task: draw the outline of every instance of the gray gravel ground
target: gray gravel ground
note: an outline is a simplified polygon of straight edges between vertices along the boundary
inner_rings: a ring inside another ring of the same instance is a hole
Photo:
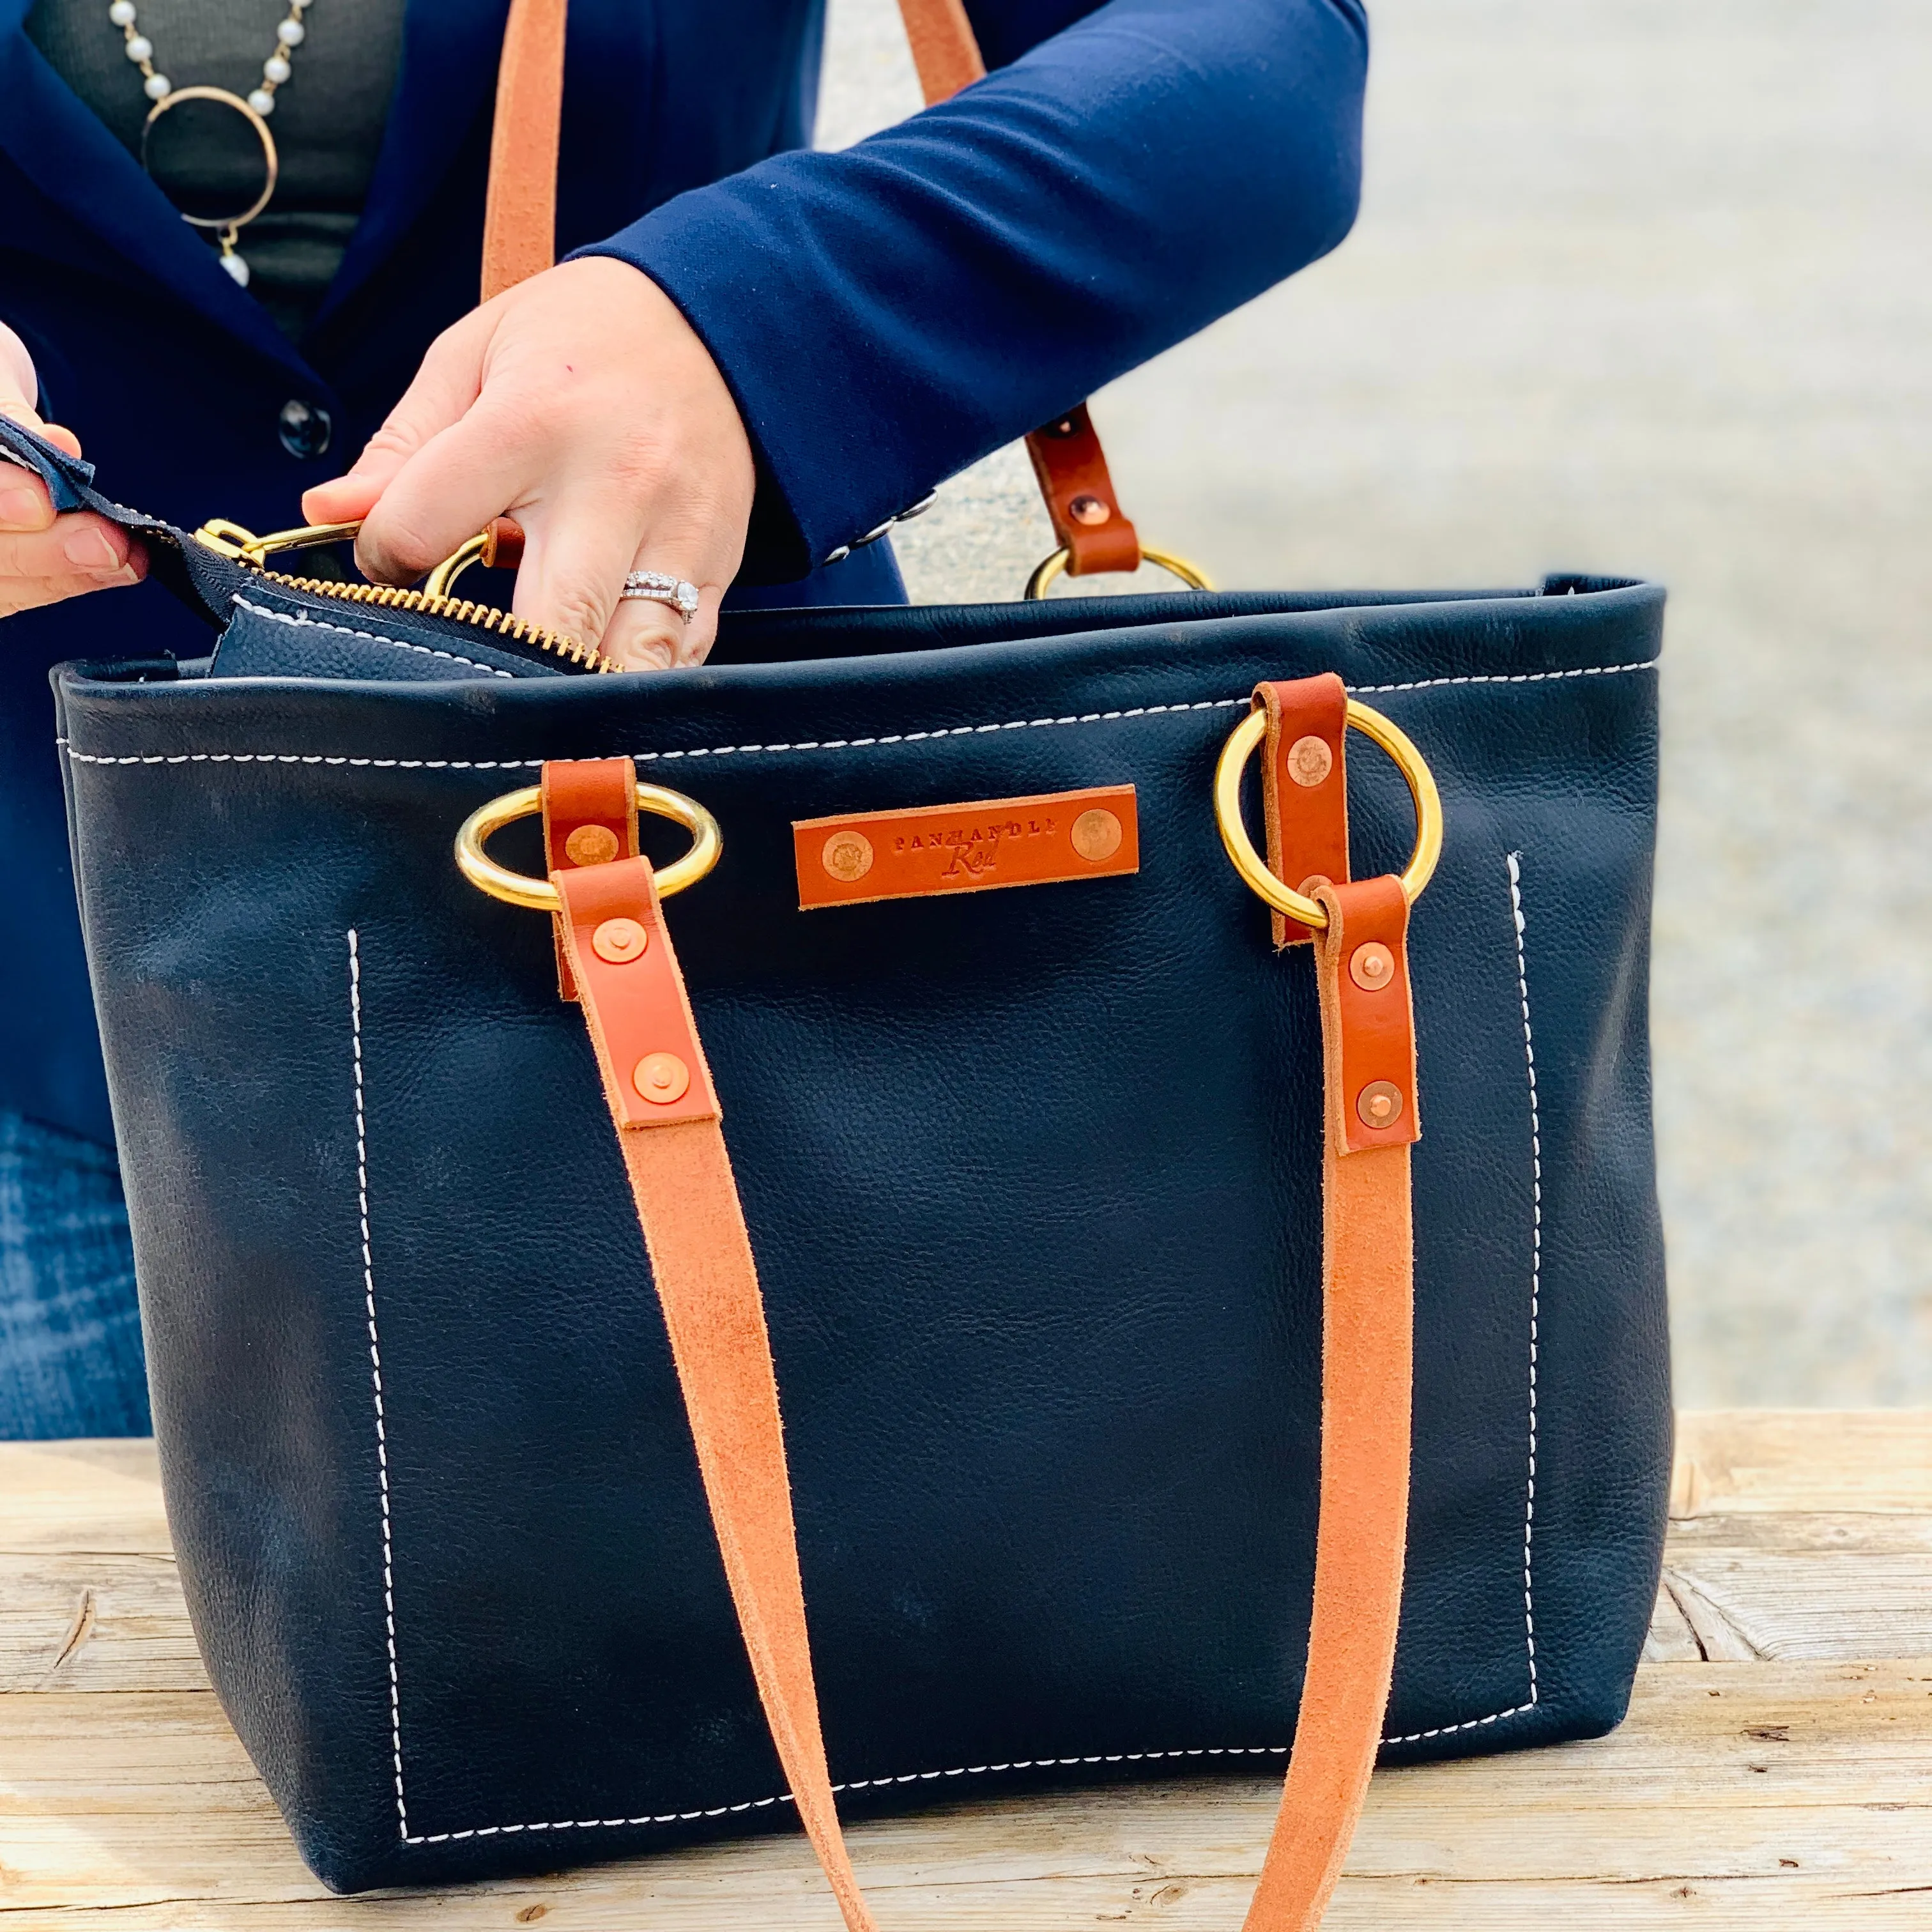
[[[1932,1403],[1932,941],[1929,493],[1931,476],[1932,10],[1905,0],[1372,0],[1376,39],[1363,218],[1339,254],[1096,399],[1122,496],[1150,538],[1201,559],[1226,586],[1521,583],[1556,566],[1648,573],[1671,586],[1654,1003],[1662,1190],[1671,1258],[1680,1400],[1690,1405]],[[1009,597],[1047,543],[1023,458],[1007,452],[953,484],[900,550],[916,597]],[[890,0],[834,0],[822,141],[837,146],[916,104]]]

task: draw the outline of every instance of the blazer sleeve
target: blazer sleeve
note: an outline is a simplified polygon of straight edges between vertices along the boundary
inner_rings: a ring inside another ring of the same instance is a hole
[[[734,393],[760,467],[745,575],[750,582],[789,580],[925,496],[938,482],[1055,415],[1334,248],[1351,227],[1358,203],[1367,28],[1358,0],[1113,0],[1085,12],[1076,0],[969,0],[988,61],[1005,63],[956,98],[840,152],[788,152],[670,201],[587,253],[627,260],[666,290],[706,344]]]

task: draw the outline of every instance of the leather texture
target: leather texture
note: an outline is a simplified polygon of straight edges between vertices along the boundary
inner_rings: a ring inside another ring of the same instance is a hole
[[[801,909],[1116,876],[1136,872],[1138,865],[1138,815],[1132,787],[1112,787],[1027,797],[925,807],[910,812],[845,814],[797,822],[793,828]]]
[[[1358,0],[970,0],[969,12],[995,74],[951,102],[837,154],[811,147],[825,0],[712,0],[703,5],[571,0],[556,248],[617,254],[666,287],[724,370],[760,458],[757,502],[735,602],[838,605],[904,601],[888,538],[813,572],[980,455],[1031,429],[1336,245],[1355,208],[1366,29]],[[436,337],[476,303],[494,82],[508,0],[408,0],[397,88],[365,213],[314,328],[292,344],[38,52],[21,27],[34,0],[0,0],[0,313],[32,352],[50,417],[69,424],[124,497],[190,528],[216,514],[261,532],[299,524],[302,490],[339,470],[379,428]],[[112,1133],[70,876],[47,673],[58,662],[142,653],[202,656],[206,640],[157,587],[9,616],[0,653],[0,817],[9,826],[9,891],[0,904],[0,1104],[104,1142]],[[290,406],[333,423],[327,450],[281,437]]]
[[[1416,1363],[1411,1538],[1384,1760],[1404,1762],[1594,1735],[1621,1715],[1653,1599],[1670,1460],[1670,1394],[1645,1024],[1661,591],[1575,576],[1520,592],[1204,595],[728,618],[717,662],[676,677],[470,675],[423,682],[310,677],[311,630],[254,617],[256,676],[160,660],[65,668],[57,681],[79,885],[128,1190],[170,1517],[210,1677],[315,1870],[340,1889],[534,1870],[789,1822],[590,1043],[556,991],[548,920],[481,896],[450,860],[461,819],[556,759],[624,758],[716,812],[724,859],[671,907],[678,955],[726,1118],[778,1370],[829,1765],[848,1816],[1055,1782],[1280,1766],[1294,1732],[1308,1640],[1319,1478],[1322,1124],[1317,991],[1222,854],[1209,801],[1214,760],[1258,683],[1331,672],[1413,737],[1436,772],[1447,818],[1442,866],[1408,922],[1427,1136],[1414,1150]],[[1129,877],[801,913],[792,826],[800,819],[1130,784],[1139,807],[1140,871]],[[1356,868],[1371,878],[1404,862],[1413,812],[1394,767],[1368,751],[1348,771]],[[366,611],[370,664],[459,640]],[[540,833],[526,823],[491,848],[520,871],[542,870]],[[646,850],[667,860],[686,836],[650,820]],[[194,559],[208,604],[236,578]]]
[[[1330,674],[1315,679],[1264,683],[1256,688],[1255,703],[1268,717],[1262,767],[1268,864],[1276,876],[1298,890],[1315,876],[1340,882],[1350,878],[1346,760],[1347,693],[1340,679]],[[1311,942],[1314,929],[1278,911],[1271,914],[1275,942],[1279,948]],[[1326,770],[1306,742],[1312,738],[1327,755]]]

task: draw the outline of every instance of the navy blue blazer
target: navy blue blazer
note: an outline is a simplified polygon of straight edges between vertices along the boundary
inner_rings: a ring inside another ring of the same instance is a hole
[[[992,74],[956,99],[840,154],[807,152],[821,53],[824,0],[572,0],[558,218],[560,250],[617,255],[657,280],[706,340],[744,414],[760,473],[743,583],[795,584],[783,602],[868,602],[903,596],[884,545],[826,570],[813,566],[958,471],[1334,248],[1355,211],[1367,27],[1358,0],[968,0]],[[0,314],[34,352],[49,412],[77,431],[111,494],[184,525],[221,514],[260,530],[297,524],[300,490],[344,467],[407,382],[430,340],[475,302],[494,75],[508,0],[409,0],[398,90],[364,216],[309,337],[292,345],[39,55],[21,29],[31,0],[0,0]],[[104,1140],[111,1132],[73,901],[46,670],[59,659],[206,650],[206,633],[152,584],[4,620],[0,646],[0,1105]],[[328,416],[329,444],[287,433],[290,403]]]

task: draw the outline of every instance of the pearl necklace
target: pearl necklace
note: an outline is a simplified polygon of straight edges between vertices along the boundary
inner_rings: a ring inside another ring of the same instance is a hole
[[[168,76],[154,68],[153,43],[138,30],[135,0],[112,0],[108,14],[112,24],[122,29],[127,57],[142,74],[144,94],[154,103],[144,124],[142,158],[147,167],[148,140],[158,121],[177,104],[194,100],[211,100],[240,112],[250,125],[262,148],[266,176],[262,191],[253,205],[238,215],[214,219],[182,214],[190,225],[220,230],[222,268],[244,289],[250,281],[250,268],[236,248],[239,230],[261,213],[273,196],[279,173],[279,156],[266,119],[274,110],[276,90],[291,78],[293,52],[306,38],[304,16],[313,0],[289,0],[290,14],[276,26],[274,48],[263,63],[262,82],[244,99],[224,88],[202,86],[177,88]]]

